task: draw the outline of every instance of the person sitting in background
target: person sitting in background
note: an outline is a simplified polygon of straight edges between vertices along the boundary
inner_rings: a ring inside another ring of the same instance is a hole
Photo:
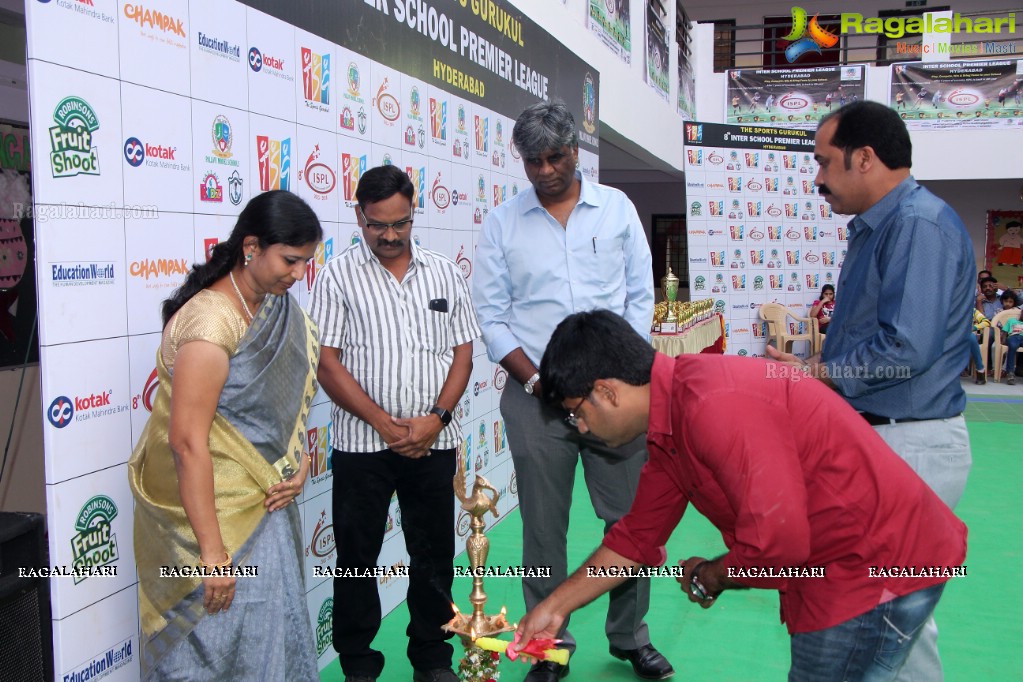
[[[229,238],[215,246],[208,262],[193,267],[184,282],[162,306],[164,330],[156,359],[159,382],[151,415],[128,464],[129,483],[134,497],[134,549],[137,562],[143,680],[318,680],[317,656],[306,603],[301,512],[294,499],[302,492],[310,462],[302,453],[308,410],[316,390],[316,367],[319,350],[316,329],[287,290],[304,276],[323,233],[315,213],[301,198],[286,191],[270,191],[252,198],[241,213]],[[161,566],[203,570],[172,577],[161,576]],[[252,569],[236,579],[234,568]]]
[[[829,324],[835,308],[835,287],[829,283],[822,286],[820,298],[814,302],[810,310],[810,318],[817,318],[820,333],[826,334],[827,325]]]
[[[1008,354],[1006,358],[1006,372],[1008,385],[1015,385],[1016,381],[1015,373],[1017,352],[1023,345],[1023,320],[1015,318],[1006,322],[1003,326],[1001,332],[1002,342],[1008,346]]]
[[[971,356],[975,366],[975,384],[986,384],[985,363],[982,350],[980,343],[980,336],[985,328],[990,328],[990,321],[979,311],[975,309],[973,312],[973,317],[972,330],[975,343],[970,345],[971,352]]]
[[[1011,310],[1019,307],[1019,298],[1015,291],[1011,289],[1007,289],[999,296],[1002,306],[1002,310]]]
[[[981,312],[989,319],[993,319],[995,315],[1003,309],[1002,305],[998,297],[997,280],[993,277],[988,276],[980,280],[980,285],[981,293],[977,295],[976,302],[976,308]]]

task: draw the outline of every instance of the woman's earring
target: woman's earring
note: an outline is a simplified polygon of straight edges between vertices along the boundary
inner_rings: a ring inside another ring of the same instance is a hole
[[[251,253],[247,253],[245,257],[245,261],[244,261],[243,265],[246,266],[251,262],[253,257]]]

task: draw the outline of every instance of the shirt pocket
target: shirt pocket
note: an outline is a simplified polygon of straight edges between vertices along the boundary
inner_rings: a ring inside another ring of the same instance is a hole
[[[425,350],[437,353],[443,353],[453,348],[451,329],[451,313],[431,310],[429,306],[430,301],[444,296],[431,294],[429,298],[413,304],[412,316],[414,321],[413,332],[414,343]]]
[[[590,284],[606,291],[613,291],[623,286],[625,273],[624,237],[620,236],[606,238],[595,238],[591,239],[589,258],[584,258],[583,262],[585,267],[586,279]],[[586,265],[588,260],[591,265]]]

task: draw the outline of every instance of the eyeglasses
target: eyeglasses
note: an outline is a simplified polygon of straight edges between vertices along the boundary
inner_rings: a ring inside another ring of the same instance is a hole
[[[391,223],[373,222],[369,221],[361,207],[358,208],[363,218],[364,227],[378,233],[384,233],[389,229],[393,229],[399,233],[407,230],[411,228],[414,218],[411,216],[408,218]]]
[[[574,428],[578,428],[578,418],[575,414],[586,400],[588,396],[584,396],[569,412],[568,416],[564,418],[565,422],[570,426]]]

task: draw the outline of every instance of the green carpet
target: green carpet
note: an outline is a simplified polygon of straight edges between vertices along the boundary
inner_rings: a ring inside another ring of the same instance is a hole
[[[1023,479],[1023,401],[973,396],[967,411],[974,461],[967,489],[956,512],[970,528],[966,577],[952,579],[935,613],[940,630],[939,645],[948,682],[1023,680],[1023,661],[1014,653],[1023,637],[1023,587],[1016,572],[1023,553],[1023,527],[1016,489]],[[685,600],[673,578],[654,579],[648,622],[653,643],[676,667],[676,680],[730,682],[785,681],[789,664],[789,637],[779,620],[777,592],[761,590],[726,593],[717,605],[706,611]],[[572,615],[571,628],[579,643],[568,680],[583,682],[637,679],[628,664],[609,657],[603,630],[606,601],[606,596]],[[690,508],[668,545],[669,563],[693,555],[714,556],[725,550],[719,533],[699,514]],[[380,682],[408,682],[413,672],[405,656],[407,613],[403,603],[385,619],[374,646],[385,652],[388,661]],[[580,470],[574,492],[569,551],[570,569],[578,566],[599,543],[601,526],[590,506]],[[520,562],[521,526],[516,511],[488,532],[491,542],[490,564],[516,564]],[[486,584],[491,612],[506,604],[510,620],[524,612],[519,579],[489,579]],[[519,682],[528,670],[528,665],[502,660],[500,682]],[[471,579],[455,579],[455,600],[467,611]],[[322,681],[338,682],[344,678],[336,661],[321,673]]]

